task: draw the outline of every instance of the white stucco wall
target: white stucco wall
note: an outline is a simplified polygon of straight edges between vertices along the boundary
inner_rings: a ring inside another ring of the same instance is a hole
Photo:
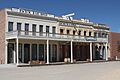
[[[13,30],[17,30],[17,22],[22,23],[21,30],[25,30],[25,23],[28,23],[29,25],[29,31],[32,31],[32,24],[36,24],[36,31],[39,32],[39,25],[43,25],[43,32],[46,32],[46,26],[51,26],[49,28],[49,32],[52,33],[52,27],[55,26],[56,28],[56,32],[60,32],[57,30],[59,30],[58,26],[58,22],[56,21],[47,20],[34,18],[25,17],[10,15],[8,15],[7,20],[7,22],[11,21],[9,22],[14,22],[13,26]],[[6,33],[8,30],[8,28],[6,28]]]

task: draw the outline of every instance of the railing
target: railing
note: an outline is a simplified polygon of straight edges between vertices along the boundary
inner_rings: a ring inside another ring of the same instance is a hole
[[[51,33],[41,32],[43,33],[38,32],[26,31],[13,31],[11,32],[6,32],[6,38],[18,36],[19,37],[25,37],[25,38],[29,37],[33,38],[31,37],[36,38],[34,37],[39,38],[45,38],[58,39],[63,40],[64,39],[69,40],[82,41],[89,41],[96,42],[94,41],[102,42],[106,42],[109,40],[106,38],[102,38],[88,37],[76,35],[71,35],[63,34],[55,33]]]
[[[7,38],[10,37],[8,38],[12,37],[16,37],[18,35],[18,31],[9,31],[11,32],[6,32],[6,38]]]

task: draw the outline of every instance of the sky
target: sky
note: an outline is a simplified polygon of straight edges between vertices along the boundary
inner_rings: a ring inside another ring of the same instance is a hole
[[[75,13],[74,18],[77,19],[86,18],[90,19],[90,21],[97,23],[107,24],[110,28],[110,31],[115,32],[120,32],[120,0],[0,0],[0,8],[12,8],[10,7],[24,8],[36,10],[46,12],[53,14],[57,16],[65,15],[71,13]]]

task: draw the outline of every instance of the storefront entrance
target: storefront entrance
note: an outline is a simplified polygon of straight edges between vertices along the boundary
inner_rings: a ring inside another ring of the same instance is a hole
[[[29,60],[30,62],[30,44],[24,44],[24,63],[28,63]]]
[[[8,60],[7,58],[8,62],[8,65],[10,63],[14,63],[14,56],[15,58],[14,53],[15,55],[14,43],[8,43]]]

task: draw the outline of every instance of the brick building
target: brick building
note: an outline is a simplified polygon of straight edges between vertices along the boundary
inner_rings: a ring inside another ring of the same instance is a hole
[[[110,51],[110,56],[112,59],[116,59],[116,56],[119,60],[120,58],[120,33],[112,32],[109,33],[109,37]]]

